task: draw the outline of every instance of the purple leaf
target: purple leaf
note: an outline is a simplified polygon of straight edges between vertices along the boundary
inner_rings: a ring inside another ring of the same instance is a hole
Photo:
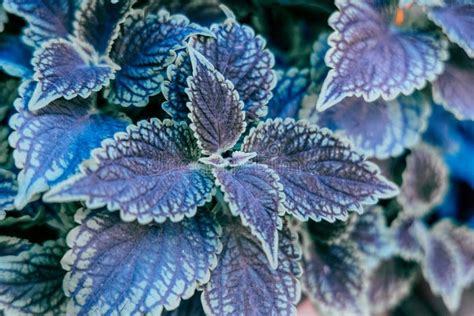
[[[407,157],[406,168],[402,175],[403,179],[401,189],[401,193],[398,197],[398,201],[403,205],[406,213],[415,216],[423,216],[442,201],[447,190],[448,180],[448,170],[442,159],[440,154],[433,148],[427,145],[423,144],[414,149],[411,154]]]
[[[30,78],[33,73],[33,66],[31,65],[31,61],[33,53],[33,49],[25,44],[23,42],[18,36],[2,35],[0,38],[0,68],[6,73],[11,76],[15,77],[26,78]]]
[[[148,102],[148,98],[159,93],[164,79],[162,73],[176,58],[176,50],[181,49],[185,46],[185,41],[191,36],[197,34],[210,34],[207,30],[191,22],[182,15],[171,15],[166,11],[160,11],[157,15],[145,14],[143,10],[135,10],[127,19],[122,27],[121,35],[115,43],[110,56],[121,68],[116,74],[116,78],[108,92],[108,97],[111,102],[120,104],[124,106],[145,106]]]
[[[266,105],[272,96],[272,91],[276,83],[276,77],[275,73],[272,69],[274,65],[274,56],[269,50],[265,49],[266,41],[260,36],[256,36],[254,32],[250,27],[241,25],[235,21],[234,17],[228,17],[224,23],[212,25],[211,30],[215,35],[215,37],[196,37],[191,40],[191,46],[205,56],[226,79],[231,81],[244,104],[244,109],[247,113],[247,117],[252,119],[261,116],[265,116],[267,111]]]
[[[403,153],[404,149],[414,146],[420,140],[420,134],[427,128],[427,121],[430,114],[430,105],[420,93],[415,93],[410,96],[400,96],[391,102],[379,99],[369,104],[361,98],[354,97],[344,98],[337,106],[320,113],[315,113],[314,117],[308,119],[320,126],[327,127],[349,139],[354,146],[360,149],[369,157],[375,157],[379,159],[385,159],[391,156],[397,156]]]
[[[416,261],[418,262],[422,260],[425,252],[424,248],[423,241],[428,233],[428,231],[424,224],[414,217],[406,215],[402,213],[391,225],[396,250],[395,251],[399,256],[408,261]]]
[[[212,272],[210,281],[205,288],[202,297],[203,306],[206,314],[215,315],[296,315],[296,304],[300,298],[300,286],[297,278],[301,273],[299,262],[301,255],[301,250],[298,245],[297,237],[286,226],[279,234],[280,242],[278,256],[279,265],[276,270],[271,268],[258,240],[239,224],[235,223],[224,225],[222,240],[223,246],[216,269]]]
[[[443,63],[448,57],[446,41],[433,34],[400,27],[392,24],[398,7],[396,1],[379,1],[339,0],[335,3],[339,10],[329,18],[329,24],[335,31],[329,36],[329,43],[331,47],[326,56],[326,64],[332,68],[325,80],[317,104],[317,108],[322,111],[336,104],[345,98],[351,96],[362,96],[367,102],[371,102],[380,97],[386,100],[391,100],[395,98],[401,93],[409,95],[416,89],[422,89],[428,81],[434,80],[443,70]]]
[[[284,214],[283,210],[280,203],[284,201],[283,189],[278,181],[278,176],[270,169],[266,165],[252,164],[247,164],[230,170],[222,169],[214,169],[213,171],[217,184],[224,193],[224,199],[229,205],[231,213],[235,216],[240,216],[244,226],[248,226],[252,234],[262,243],[262,247],[269,261],[272,268],[276,269],[278,265],[278,229],[281,229],[282,223],[280,216]]]
[[[4,219],[6,214],[5,211],[12,210],[14,209],[14,203],[15,197],[17,193],[18,188],[17,184],[16,175],[11,172],[6,170],[0,169],[0,220]]]
[[[472,31],[474,28],[474,1],[470,0],[448,0],[444,6],[433,6],[428,11],[428,17],[435,23],[440,26],[451,41],[456,43],[463,48],[470,57],[474,59],[474,34]]]
[[[167,101],[162,104],[162,107],[173,119],[178,121],[187,119],[189,111],[186,105],[189,100],[188,94],[185,91],[188,86],[187,83],[187,78],[192,75],[192,67],[189,55],[185,50],[180,51],[174,63],[168,66],[167,71],[167,80],[164,81],[161,87],[162,92]]]
[[[88,214],[79,210],[75,218],[82,224],[68,234],[68,246],[72,249],[67,252],[62,261],[63,266],[68,272],[63,283],[66,295],[71,297],[72,302],[70,310],[72,314],[95,315],[117,314],[130,315],[160,315],[164,308],[170,310],[177,308],[181,299],[186,299],[192,296],[197,286],[207,283],[210,277],[210,272],[217,264],[216,255],[220,248],[219,233],[220,227],[208,210],[202,208],[194,218],[184,220],[179,223],[166,222],[160,225],[140,225],[136,223],[126,223],[120,220],[119,216],[104,211]]]
[[[67,38],[72,32],[72,26],[78,2],[77,0],[4,0],[3,5],[6,11],[25,18],[29,25],[24,32],[24,38],[26,43],[33,46],[39,47],[42,43],[54,38]]]
[[[474,120],[474,105],[472,100],[474,100],[474,91],[472,88],[474,85],[474,61],[462,56],[446,63],[445,70],[433,84],[432,92],[434,101],[439,104],[443,105],[447,110],[451,112],[459,119],[467,119]]]
[[[244,140],[242,151],[257,153],[256,162],[268,165],[278,174],[286,196],[286,200],[283,204],[287,211],[301,220],[312,219],[318,221],[322,219],[332,222],[337,219],[346,220],[350,211],[362,212],[362,204],[375,204],[378,198],[385,198],[394,196],[397,192],[396,186],[385,179],[379,174],[378,168],[352,149],[349,144],[335,137],[327,130],[289,119],[282,121],[278,120],[268,120],[254,128]]]
[[[232,148],[238,140],[241,134],[245,131],[246,125],[244,120],[245,114],[242,110],[244,104],[240,101],[239,96],[232,83],[224,78],[205,57],[190,47],[190,54],[193,71],[193,76],[188,79],[188,94],[191,101],[187,104],[190,112],[191,125],[199,144],[202,149],[204,154],[220,154]]]
[[[112,137],[115,132],[125,130],[129,120],[122,116],[102,113],[95,108],[92,98],[86,99],[77,98],[70,100],[58,99],[54,101],[47,107],[34,112],[29,111],[26,106],[34,88],[35,82],[26,82],[20,89],[21,99],[17,100],[16,106],[18,113],[11,117],[10,126],[14,131],[10,137],[10,145],[15,148],[14,155],[16,167],[21,170],[18,176],[19,191],[15,201],[16,208],[21,209],[38,194],[46,191],[51,187],[79,172],[79,166],[82,161],[90,157],[91,151],[100,146],[102,140]]]
[[[61,39],[49,41],[36,51],[32,62],[35,70],[34,78],[38,84],[31,98],[28,106],[30,110],[37,110],[44,107],[53,101],[61,97],[71,99],[79,95],[84,98],[88,97],[92,92],[100,90],[103,86],[107,86],[110,80],[114,78],[114,72],[119,68],[107,57],[103,57],[99,58],[92,48],[87,46],[83,43],[66,41]]]
[[[64,201],[85,200],[88,207],[95,208],[105,206],[111,211],[120,209],[123,221],[131,221],[136,219],[143,224],[154,221],[162,223],[169,217],[172,221],[181,221],[184,216],[191,217],[195,215],[197,208],[211,199],[214,186],[212,175],[204,166],[197,162],[200,156],[200,151],[188,126],[184,123],[176,123],[169,120],[161,121],[154,119],[129,126],[126,133],[116,133],[114,139],[102,142],[102,148],[93,152],[93,159],[82,163],[82,174],[71,178],[51,190],[44,198],[49,201]]]
[[[89,44],[101,55],[107,55],[110,51],[113,42],[118,36],[119,26],[124,20],[127,15],[131,10],[132,5],[136,0],[88,0],[82,2],[78,13],[77,13],[74,25],[74,36],[81,41]]]

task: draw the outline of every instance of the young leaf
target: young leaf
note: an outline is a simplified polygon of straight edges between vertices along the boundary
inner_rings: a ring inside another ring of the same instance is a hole
[[[184,50],[179,52],[177,57],[174,63],[168,66],[167,71],[167,79],[162,84],[161,89],[163,94],[167,101],[162,104],[162,108],[176,121],[187,120],[189,111],[186,105],[189,100],[188,94],[184,91],[188,88],[187,82],[187,78],[192,75],[192,70],[191,61],[187,52]]]
[[[4,0],[3,5],[6,11],[24,18],[28,22],[28,26],[24,33],[24,39],[26,43],[33,46],[40,47],[42,43],[54,38],[67,38],[72,32],[72,24],[76,10],[78,1],[76,0]]]
[[[257,153],[256,162],[268,165],[279,175],[281,184],[283,185],[286,198],[283,204],[289,213],[301,220],[306,220],[310,218],[316,221],[323,219],[332,222],[337,219],[346,220],[350,211],[362,212],[362,204],[375,204],[378,198],[391,197],[398,193],[396,186],[385,179],[380,175],[377,167],[365,160],[364,156],[354,151],[349,144],[335,137],[327,130],[289,119],[283,121],[278,120],[268,120],[254,128],[244,140],[242,151]]]
[[[425,86],[427,82],[435,79],[443,70],[443,62],[448,57],[446,41],[433,34],[404,28],[393,25],[394,16],[398,7],[397,2],[386,0],[382,1],[336,0],[336,6],[340,9],[329,18],[329,24],[335,31],[329,36],[329,43],[331,47],[326,56],[326,64],[332,68],[325,80],[317,104],[317,108],[322,111],[336,104],[346,97],[353,96],[363,97],[367,102],[371,102],[380,97],[386,100],[392,100],[401,93],[409,95],[416,89],[420,89]]]
[[[209,155],[222,153],[232,148],[238,140],[241,134],[245,131],[246,125],[244,119],[246,114],[242,111],[243,105],[239,98],[239,95],[231,82],[225,79],[210,63],[207,59],[194,49],[190,48],[189,52],[193,69],[193,76],[188,79],[188,93],[190,101],[187,105],[190,111],[191,127],[195,133],[198,142],[204,153]]]
[[[424,249],[423,241],[428,233],[427,229],[423,223],[411,216],[405,216],[403,214],[393,222],[391,227],[395,244],[396,252],[402,258],[409,261],[421,261],[424,255],[425,250]]]
[[[17,91],[19,84],[18,80],[11,79],[9,80],[2,80],[0,83],[0,121],[2,121],[7,115],[9,111],[13,108],[13,104],[18,95]]]
[[[32,62],[35,70],[34,78],[38,83],[27,107],[33,111],[40,109],[46,106],[51,102],[61,97],[69,99],[79,96],[86,98],[94,91],[99,91],[103,86],[107,86],[110,80],[114,78],[114,72],[119,68],[107,57],[99,57],[92,48],[83,43],[66,41],[61,39],[56,39],[48,42],[35,52]]]
[[[266,115],[266,105],[272,96],[272,91],[276,83],[276,77],[275,73],[272,69],[274,65],[274,56],[269,50],[265,49],[266,42],[262,37],[256,36],[254,32],[250,27],[241,25],[235,21],[234,17],[228,17],[224,23],[212,25],[211,30],[215,35],[215,37],[206,37],[200,36],[192,39],[190,45],[206,57],[224,77],[231,82],[234,86],[244,104],[244,108],[248,118],[253,118]]]
[[[426,145],[422,145],[418,147],[408,156],[406,169],[403,173],[403,183],[401,187],[401,193],[398,197],[399,202],[404,206],[406,213],[415,216],[423,216],[442,201],[446,192],[448,183],[448,170],[441,157],[433,148]]]
[[[428,118],[431,112],[430,105],[420,93],[415,93],[410,96],[400,96],[391,102],[379,99],[369,104],[361,98],[354,97],[344,98],[337,106],[320,113],[313,111],[314,117],[308,119],[320,126],[329,128],[335,132],[349,139],[354,146],[360,149],[369,157],[375,157],[379,159],[385,159],[391,156],[399,156],[405,149],[413,146],[419,141],[421,133],[426,129]]]
[[[313,45],[313,51],[310,58],[310,62],[311,66],[310,71],[311,86],[310,88],[311,92],[319,94],[325,79],[330,69],[329,69],[325,63],[325,56],[327,52],[330,48],[328,41],[329,33],[324,32],[320,35],[317,40]]]
[[[62,261],[63,266],[68,272],[63,283],[66,294],[72,298],[69,311],[73,314],[115,314],[134,315],[141,314],[160,315],[163,309],[171,310],[177,308],[181,299],[190,298],[198,285],[207,283],[210,277],[210,272],[217,264],[216,255],[220,248],[219,235],[220,227],[208,210],[203,209],[194,217],[177,223],[167,222],[160,225],[140,225],[136,223],[124,223],[117,215],[102,211],[90,213],[79,211],[76,216],[81,225],[70,232],[68,236],[68,246],[72,249],[67,252]]]
[[[132,5],[137,0],[83,0],[76,16],[74,27],[74,36],[81,41],[89,44],[101,55],[108,55],[113,42],[118,35],[119,26],[131,10]]]
[[[57,99],[47,107],[34,112],[29,111],[26,106],[36,83],[30,81],[25,83],[20,89],[22,98],[15,104],[18,112],[10,120],[10,127],[15,130],[10,137],[10,145],[15,148],[14,155],[16,166],[21,170],[18,176],[19,191],[15,201],[16,208],[21,209],[38,194],[46,191],[52,186],[67,179],[78,172],[80,163],[90,157],[91,151],[100,146],[102,140],[112,137],[114,133],[125,129],[129,121],[122,117],[101,113],[93,108],[93,98],[86,99],[76,98],[72,100]]]
[[[10,165],[9,167],[11,160],[11,149],[8,142],[8,138],[10,133],[10,129],[6,126],[0,126],[0,168],[4,168],[10,170],[11,170]]]
[[[6,214],[5,211],[14,209],[14,203],[15,197],[17,193],[18,188],[15,174],[11,172],[6,170],[0,169],[0,220],[4,219]]]
[[[280,216],[285,212],[279,204],[284,201],[283,189],[278,181],[278,176],[270,169],[266,165],[252,164],[247,164],[230,170],[222,169],[214,169],[213,171],[217,184],[224,193],[224,200],[229,204],[230,210],[234,216],[240,216],[242,221],[243,225],[249,227],[253,235],[257,237],[262,244],[262,248],[267,256],[271,266],[275,269],[278,264],[278,229],[281,229],[282,223]]]
[[[197,34],[206,34],[210,32],[191,22],[182,15],[171,15],[166,11],[161,11],[156,15],[147,14],[142,10],[135,10],[127,19],[122,28],[122,32],[113,47],[110,58],[122,68],[116,73],[116,77],[107,93],[110,101],[125,106],[145,106],[148,102],[148,98],[159,93],[164,79],[162,73],[176,58],[176,51],[183,48],[187,39],[191,36]]]
[[[474,22],[473,18],[474,14],[474,1],[470,0],[450,0],[444,5],[431,7],[428,11],[428,17],[435,23],[440,26],[451,41],[456,43],[464,49],[469,56],[469,57],[474,58],[474,34],[472,31],[474,28]]]
[[[60,260],[66,250],[63,241],[47,241],[43,245],[33,244],[23,240],[11,237],[0,237],[0,244],[3,248],[0,252],[0,307],[6,315],[61,315],[66,313],[66,305],[67,301],[62,288],[63,279],[65,272],[61,269]],[[3,245],[8,246],[5,252]]]
[[[223,246],[216,269],[212,272],[210,281],[205,288],[201,298],[206,315],[296,315],[296,304],[300,298],[300,285],[297,278],[302,273],[298,262],[301,256],[301,249],[299,248],[296,235],[291,232],[287,226],[278,234],[280,239],[278,257],[279,264],[276,270],[271,268],[258,240],[239,224],[233,223],[227,223],[223,228],[222,242]]]
[[[31,62],[33,51],[31,47],[23,43],[21,39],[17,36],[6,35],[2,35],[0,38],[0,68],[6,73],[11,76],[15,77],[26,78],[30,78],[33,74],[33,69]]]
[[[197,162],[200,156],[200,151],[189,128],[184,122],[178,123],[167,120],[162,122],[154,119],[129,126],[126,133],[117,133],[113,140],[104,141],[102,147],[93,153],[93,159],[84,162],[81,169],[83,173],[60,184],[44,196],[47,201],[64,201],[85,200],[89,208],[96,208],[106,205],[109,210],[120,210],[123,221],[131,221],[137,219],[140,223],[163,222],[169,217],[172,221],[181,221],[184,216],[191,217],[196,213],[196,209],[210,199],[214,185],[212,176],[204,166]]]

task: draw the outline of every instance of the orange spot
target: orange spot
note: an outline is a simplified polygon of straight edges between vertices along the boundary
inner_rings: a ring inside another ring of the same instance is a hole
[[[405,17],[405,13],[403,9],[397,8],[396,15],[395,13],[394,23],[398,26],[402,25],[404,21]]]

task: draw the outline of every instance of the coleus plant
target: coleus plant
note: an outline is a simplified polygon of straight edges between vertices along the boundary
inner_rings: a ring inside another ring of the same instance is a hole
[[[250,27],[241,24],[226,6],[221,7],[226,18],[205,28],[152,2],[123,0],[49,1],[3,0],[4,9],[27,20],[23,36],[1,35],[0,67],[10,76],[22,78],[21,86],[13,79],[3,82],[0,119],[9,119],[9,127],[4,129],[14,153],[6,148],[0,175],[0,226],[7,230],[0,239],[0,308],[7,314],[75,314],[272,315],[294,315],[303,289],[323,314],[363,314],[383,312],[397,305],[408,293],[420,267],[433,292],[440,295],[452,312],[459,306],[460,292],[472,283],[473,231],[443,220],[431,227],[423,219],[443,198],[448,184],[446,167],[431,147],[420,145],[408,156],[398,199],[378,204],[380,198],[393,198],[399,193],[392,168],[379,161],[390,182],[368,158],[385,159],[398,156],[418,143],[427,124],[432,101],[426,91],[414,91],[433,81],[433,99],[460,117],[472,119],[471,90],[464,84],[471,81],[472,38],[465,31],[472,19],[470,2],[336,1],[338,11],[328,20],[335,33],[321,35],[314,45],[310,69],[283,68],[275,72],[275,59],[265,40]],[[56,231],[54,237],[40,244],[23,237],[33,228]],[[447,41],[427,23],[431,18],[461,49],[452,48],[455,58],[448,59]],[[155,101],[161,99],[166,118]]]

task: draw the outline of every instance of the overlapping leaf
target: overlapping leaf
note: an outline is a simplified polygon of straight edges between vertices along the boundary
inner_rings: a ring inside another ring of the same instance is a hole
[[[423,241],[428,233],[427,228],[419,221],[415,218],[410,216],[404,216],[402,215],[393,222],[391,227],[395,244],[397,254],[404,259],[407,260],[421,261],[425,253]]]
[[[33,68],[31,64],[31,61],[33,53],[32,48],[23,43],[21,39],[17,36],[6,35],[2,35],[0,38],[0,67],[3,71],[9,75],[16,77],[24,78],[28,78],[32,76],[33,72]]]
[[[27,241],[11,237],[1,237],[0,240],[1,249],[0,254],[0,308],[8,315],[54,315],[65,314],[66,298],[62,289],[62,283],[65,272],[61,269],[60,260],[66,250],[63,241],[47,241],[42,245],[32,244]]]
[[[243,150],[247,152],[257,152],[256,162],[268,165],[278,174],[286,196],[284,205],[288,212],[301,220],[306,220],[310,218],[317,221],[324,219],[332,222],[337,219],[347,220],[349,211],[357,211],[361,213],[363,204],[374,204],[378,198],[391,197],[397,193],[397,187],[381,176],[377,167],[366,161],[364,157],[353,150],[349,144],[334,137],[329,131],[289,119],[283,121],[278,119],[265,121],[251,131],[244,141]]]
[[[35,82],[26,82],[20,89],[21,98],[15,103],[18,113],[10,119],[10,126],[15,130],[10,137],[10,143],[15,149],[14,154],[16,166],[21,170],[18,177],[19,185],[19,191],[15,203],[17,208],[22,208],[36,195],[47,190],[54,185],[77,173],[81,162],[89,157],[92,150],[100,146],[102,140],[112,137],[116,131],[124,130],[129,122],[123,117],[101,113],[93,108],[93,98],[85,99],[78,98],[71,100],[58,99],[54,101],[47,107],[34,112],[29,111],[26,106],[35,86]]]
[[[60,184],[48,193],[44,198],[50,201],[64,201],[85,200],[89,207],[94,208],[106,205],[109,210],[120,210],[122,219],[129,221],[136,219],[141,223],[148,223],[152,221],[163,222],[168,218],[174,221],[182,220],[184,216],[190,217],[195,214],[197,207],[209,200],[214,186],[212,175],[198,162],[200,151],[188,126],[184,123],[176,123],[168,120],[162,121],[154,119],[129,126],[126,133],[117,133],[113,139],[103,143],[102,148],[94,152],[94,158],[83,163],[81,174]]]
[[[10,169],[9,166],[8,166],[11,160],[11,149],[8,142],[8,137],[10,133],[9,127],[5,126],[0,126],[0,168]]]
[[[278,257],[279,264],[277,269],[271,268],[258,240],[238,223],[224,225],[222,239],[223,247],[216,269],[212,272],[210,281],[205,288],[202,296],[203,306],[206,314],[215,315],[296,315],[296,304],[300,298],[300,287],[297,277],[302,273],[298,261],[301,255],[301,250],[298,245],[296,236],[285,226],[280,233],[280,238]]]
[[[244,104],[240,101],[239,95],[231,82],[225,79],[221,73],[219,73],[209,61],[197,51],[190,49],[190,54],[193,71],[193,75],[188,81],[189,88],[188,93],[190,100],[188,107],[191,112],[189,116],[192,122],[191,127],[194,131],[199,144],[202,149],[204,154],[219,154],[228,150],[234,146],[238,140],[240,136],[245,130],[246,124],[244,120],[245,114],[242,110]]]
[[[171,15],[166,11],[160,11],[158,15],[148,14],[141,10],[136,10],[128,17],[123,26],[121,34],[114,45],[111,54],[112,59],[121,66],[111,87],[108,91],[109,101],[126,106],[132,105],[139,106],[146,105],[149,97],[160,92],[161,84],[164,80],[162,72],[176,59],[176,50],[183,48],[186,39],[195,34],[205,34],[209,35],[209,31],[191,22],[182,15]],[[185,106],[185,103],[180,105]]]
[[[117,215],[103,211],[95,213],[80,212],[76,215],[81,225],[73,230],[68,236],[68,244],[71,248],[63,258],[63,267],[69,271],[64,280],[65,293],[73,299],[69,312],[75,314],[125,314],[129,315],[148,314],[159,315],[164,307],[168,310],[176,309],[181,299],[190,298],[198,285],[209,281],[210,271],[217,264],[216,255],[220,248],[220,243],[218,238],[220,227],[207,210],[203,209],[193,219],[186,219],[178,223],[167,222],[160,225],[140,225],[136,223],[124,223]]]
[[[335,31],[329,36],[329,43],[331,47],[326,56],[326,62],[331,69],[323,85],[317,105],[319,110],[327,109],[349,96],[361,96],[370,103],[380,97],[387,100],[392,100],[401,93],[408,95],[416,89],[421,89],[427,82],[435,79],[443,70],[443,61],[448,58],[446,41],[434,34],[398,27],[392,23],[397,9],[397,1],[386,0],[378,1],[339,0],[335,2],[339,10],[330,17],[329,24]]]
[[[9,79],[11,80],[4,80],[0,82],[0,121],[7,117],[8,112],[13,108],[13,103],[17,96],[17,90],[19,83],[17,80]]]
[[[5,218],[5,211],[14,209],[14,202],[17,192],[18,188],[17,186],[16,175],[11,172],[6,170],[0,169],[0,220]]]
[[[174,63],[167,67],[167,80],[164,81],[161,87],[163,94],[167,101],[162,104],[162,107],[173,119],[178,121],[187,119],[189,111],[186,105],[189,100],[188,94],[184,91],[188,88],[187,79],[192,73],[191,61],[187,52],[183,50],[184,51],[180,51]]]
[[[100,90],[104,86],[108,85],[109,81],[114,78],[114,72],[119,68],[107,57],[100,57],[94,52],[92,47],[77,41],[72,42],[60,39],[54,39],[44,44],[40,49],[36,51],[32,62],[35,70],[34,78],[38,83],[28,105],[30,110],[37,110],[46,106],[51,102],[61,97],[71,99],[79,95],[84,98],[88,97],[92,92]]]
[[[280,217],[284,212],[280,205],[284,198],[281,186],[278,181],[278,176],[270,169],[266,165],[251,164],[247,164],[230,170],[222,169],[214,169],[213,173],[219,186],[224,194],[224,198],[229,205],[233,215],[241,217],[243,225],[249,227],[252,233],[261,241],[263,249],[269,260],[272,267],[276,268],[278,264],[278,230],[283,225]]]
[[[311,68],[310,69],[311,86],[310,88],[312,92],[319,94],[325,79],[330,69],[325,65],[325,56],[327,52],[330,48],[328,41],[329,33],[322,33],[318,38],[318,39],[313,45],[313,50],[310,59]]]

